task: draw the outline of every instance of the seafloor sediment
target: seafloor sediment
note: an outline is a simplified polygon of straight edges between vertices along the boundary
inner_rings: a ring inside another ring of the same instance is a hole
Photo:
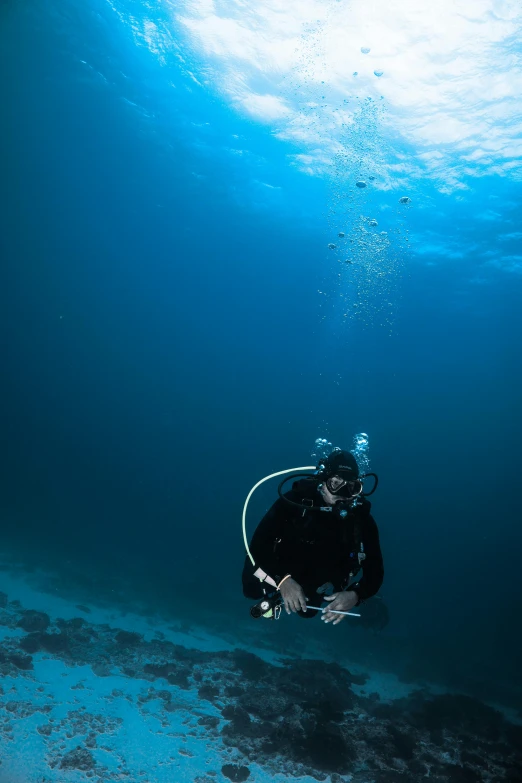
[[[191,637],[168,625],[147,630],[129,615],[114,625],[88,606],[53,602],[51,596],[47,612],[43,594],[35,607],[28,604],[31,592],[0,593],[0,667],[2,675],[0,697],[0,783],[75,783],[82,780],[154,783],[224,783],[232,781],[330,780],[334,783],[389,783],[428,780],[435,783],[522,782],[522,727],[508,722],[502,713],[466,695],[414,690],[393,700],[380,687],[377,673],[353,673],[334,663],[302,659],[264,659],[201,632]]]

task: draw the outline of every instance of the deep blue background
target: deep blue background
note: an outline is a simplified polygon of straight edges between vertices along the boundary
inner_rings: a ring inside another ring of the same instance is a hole
[[[58,12],[51,4],[2,4],[0,49],[2,86],[0,251],[2,260],[2,441],[1,482],[2,546],[28,558],[97,575],[100,582],[114,574],[171,610],[208,618],[217,594],[235,617],[249,612],[239,587],[243,555],[239,521],[244,497],[254,482],[271,471],[309,463],[313,441],[320,435],[348,447],[356,431],[370,434],[372,467],[382,478],[373,509],[381,531],[387,575],[383,591],[393,619],[380,637],[355,633],[350,644],[362,659],[369,648],[382,666],[408,666],[464,687],[486,681],[489,696],[517,690],[521,601],[520,459],[522,370],[520,364],[521,276],[492,268],[483,284],[470,283],[479,264],[473,253],[430,266],[412,250],[399,283],[394,328],[340,326],[317,293],[333,274],[324,226],[326,184],[288,167],[286,154],[298,151],[230,111],[208,91],[188,88],[173,62],[168,75],[119,33],[105,6],[68,4]],[[495,242],[494,224],[472,222],[493,193],[513,232],[522,229],[517,203],[519,186],[504,179],[482,178],[461,203],[420,182],[417,201],[431,200],[433,209],[408,212],[410,230],[433,228],[465,244]],[[224,153],[234,132],[262,162],[253,163]],[[275,487],[262,489],[252,506],[250,524],[274,500]],[[342,654],[351,631],[342,625],[331,646]],[[271,196],[256,184],[264,178],[282,189]],[[135,101],[154,116],[144,116],[126,101]]]

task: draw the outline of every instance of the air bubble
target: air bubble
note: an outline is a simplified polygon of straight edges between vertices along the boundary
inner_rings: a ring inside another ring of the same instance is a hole
[[[355,457],[361,474],[365,474],[370,471],[369,448],[369,439],[367,433],[359,433],[354,436],[352,452]]]
[[[332,447],[332,443],[325,438],[317,438],[314,444],[314,448],[312,451],[312,458],[317,460],[319,462],[323,461],[331,454],[334,449]]]

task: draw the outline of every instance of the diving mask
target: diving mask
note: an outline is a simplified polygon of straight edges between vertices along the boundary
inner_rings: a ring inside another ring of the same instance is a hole
[[[329,492],[333,495],[338,495],[347,498],[354,498],[361,494],[363,490],[363,484],[359,479],[353,480],[343,478],[341,475],[335,474],[328,477],[324,482]]]

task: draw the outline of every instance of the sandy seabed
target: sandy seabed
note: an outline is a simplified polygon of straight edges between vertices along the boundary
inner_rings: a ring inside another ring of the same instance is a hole
[[[18,570],[0,570],[0,783],[63,783],[129,781],[133,783],[225,783],[229,781],[263,783],[292,780],[298,783],[329,780],[333,783],[389,783],[428,780],[432,783],[493,783],[522,781],[522,727],[500,710],[465,695],[401,683],[391,675],[320,660],[300,650],[300,657],[286,657],[268,647],[254,653],[243,638],[214,634],[207,629],[125,611],[117,606],[76,603],[40,590]]]

